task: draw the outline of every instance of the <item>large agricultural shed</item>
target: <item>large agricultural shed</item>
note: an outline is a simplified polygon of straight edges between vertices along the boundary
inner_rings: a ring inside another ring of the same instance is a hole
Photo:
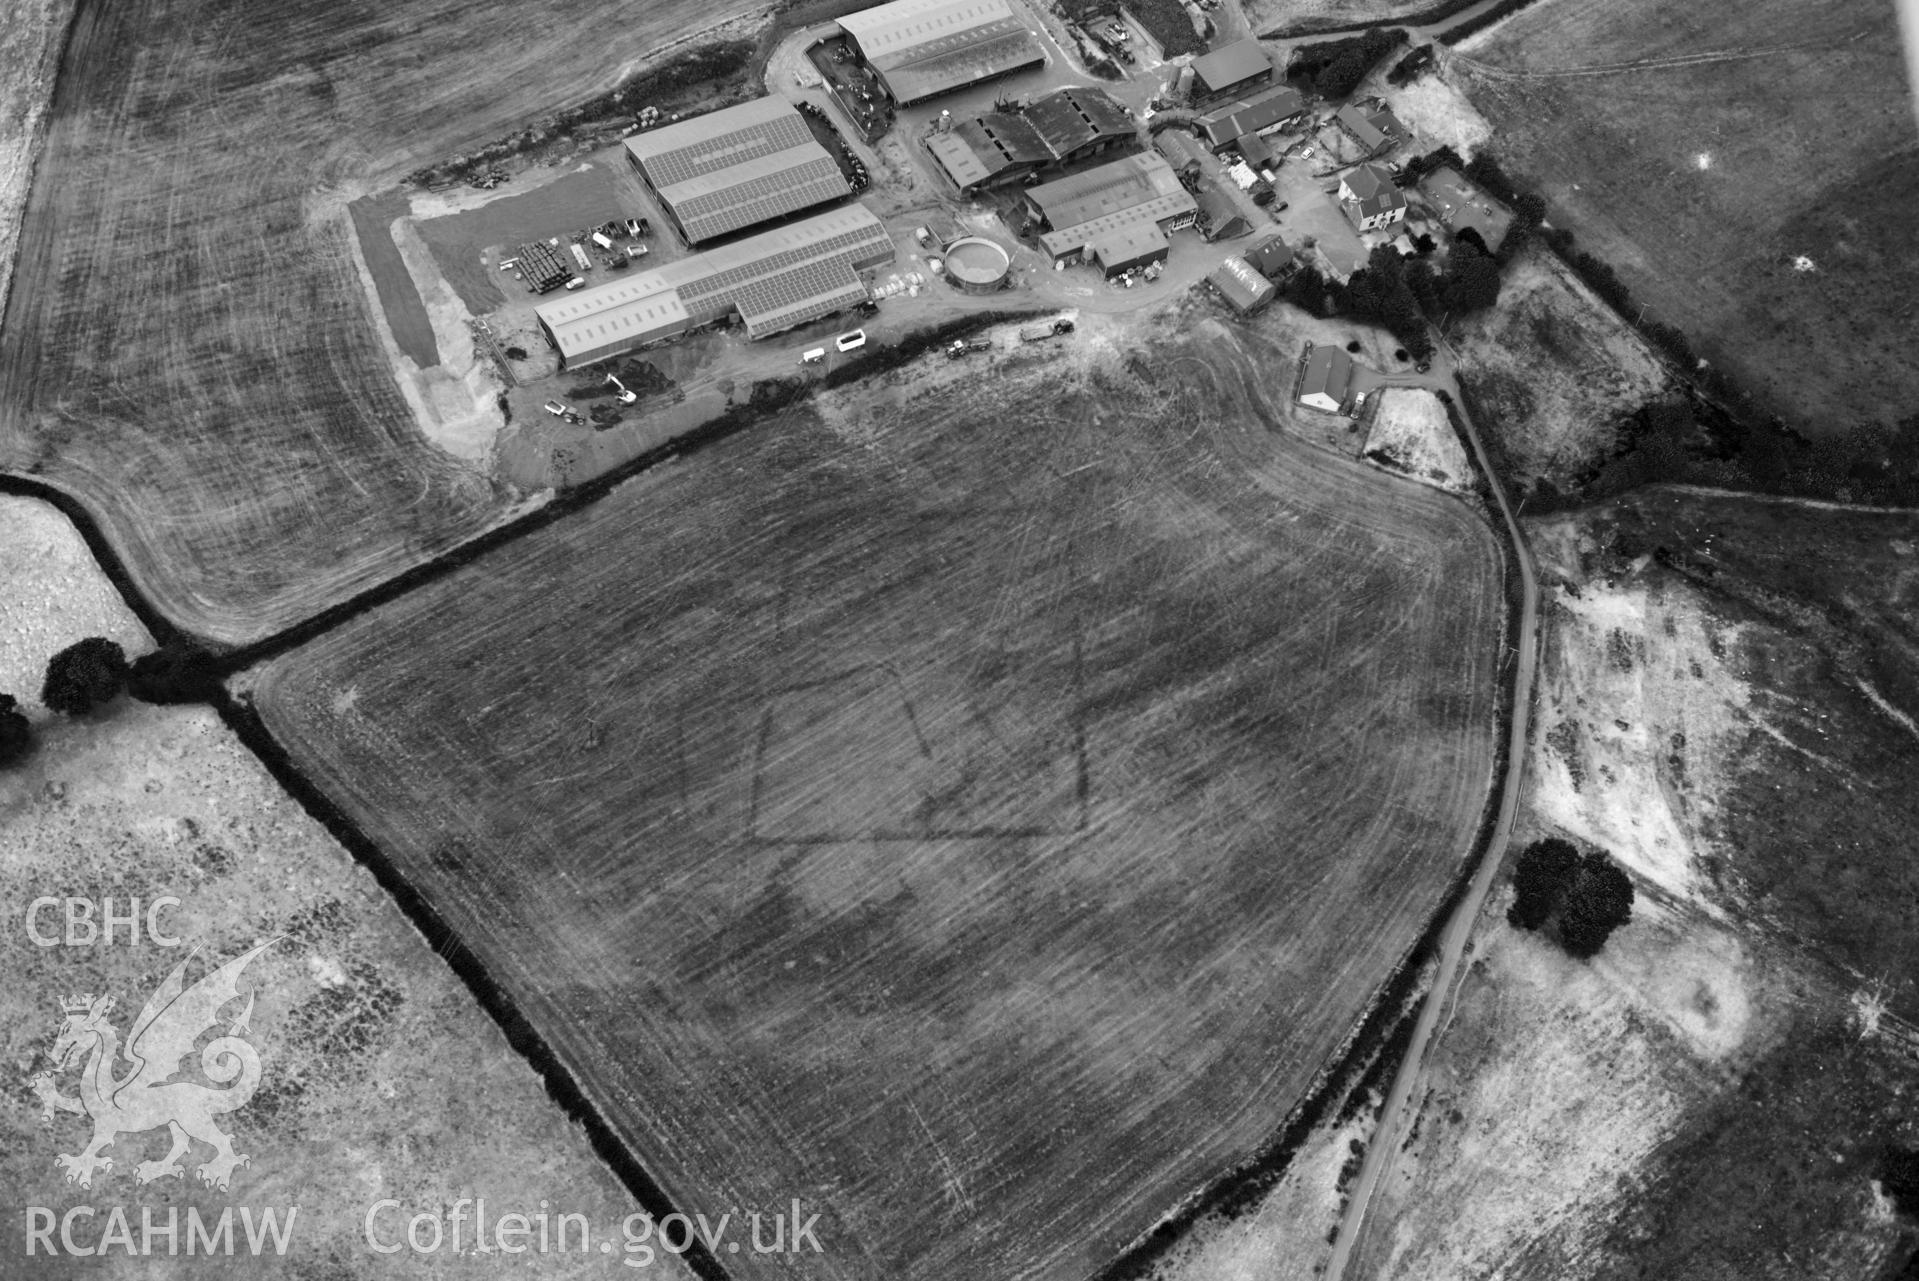
[[[896,103],[903,106],[1045,63],[1045,50],[1011,0],[897,0],[838,19],[838,23]]]
[[[1194,224],[1198,205],[1163,157],[1152,151],[1126,157],[1032,188],[1024,194],[1030,216],[1043,220],[1048,229],[1038,239],[1055,262],[1088,254],[1089,246],[1120,230],[1141,224],[1152,224],[1162,233]]]
[[[1192,67],[1194,73],[1193,98],[1203,100],[1234,92],[1244,92],[1270,82],[1273,76],[1273,65],[1257,39],[1249,37],[1225,45],[1194,60]]]
[[[626,138],[627,155],[687,244],[697,244],[844,197],[852,192],[838,164],[817,140],[796,108],[782,98],[765,97]]]
[[[541,329],[567,369],[593,363],[740,314],[750,338],[760,338],[847,309],[869,297],[859,271],[894,260],[894,245],[882,221],[863,205],[853,204],[536,307]]]
[[[1243,136],[1260,134],[1271,130],[1305,110],[1305,99],[1296,89],[1279,85],[1241,101],[1229,104],[1203,116],[1197,122],[1199,129],[1216,151],[1231,146]]]
[[[928,136],[926,146],[941,171],[961,194],[969,194],[1051,168],[1085,159],[1137,139],[1136,126],[1128,110],[1100,88],[1070,87],[1039,97],[1018,110],[989,112]]]

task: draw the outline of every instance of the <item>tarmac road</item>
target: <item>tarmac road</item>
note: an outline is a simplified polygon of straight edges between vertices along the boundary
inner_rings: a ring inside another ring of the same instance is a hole
[[[1538,647],[1538,594],[1532,556],[1503,485],[1491,485],[1506,526],[1523,587],[1507,766],[1495,828],[1467,893],[1450,917],[1441,936],[1438,968],[1432,992],[1421,1009],[1408,1049],[1384,1103],[1379,1124],[1365,1154],[1324,1275],[1327,1281],[1341,1281],[1367,1223],[1372,1198],[1396,1159],[1413,1090],[1442,1015],[1449,1020],[1461,966],[1473,926],[1504,857],[1522,793]],[[1429,386],[1444,385],[1459,411],[1478,464],[1488,477],[1495,476],[1475,426],[1461,401],[1449,362],[1438,352],[1432,374],[1417,381]]]

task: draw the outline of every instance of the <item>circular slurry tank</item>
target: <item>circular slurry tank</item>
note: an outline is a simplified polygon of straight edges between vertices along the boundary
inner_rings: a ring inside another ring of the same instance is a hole
[[[1010,268],[1010,257],[1006,250],[992,240],[980,237],[965,237],[947,246],[945,265],[947,276],[962,290],[972,293],[983,293],[1001,289],[1006,283]]]

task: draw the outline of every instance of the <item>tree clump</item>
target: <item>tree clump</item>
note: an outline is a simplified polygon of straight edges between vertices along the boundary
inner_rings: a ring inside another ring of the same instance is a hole
[[[61,650],[49,662],[40,701],[52,711],[71,716],[84,715],[113,700],[124,688],[129,672],[124,650],[117,642],[102,637],[90,637]]]
[[[0,693],[0,768],[10,767],[25,759],[32,747],[31,725],[24,713],[18,710],[17,700],[11,695]]]
[[[127,684],[128,691],[135,699],[154,704],[181,704],[213,702],[222,688],[222,678],[217,659],[206,650],[187,642],[175,642],[143,656],[132,663]]]
[[[1521,853],[1513,877],[1515,895],[1507,920],[1516,928],[1553,933],[1567,953],[1582,960],[1597,955],[1615,929],[1630,919],[1634,890],[1629,876],[1603,850],[1582,854],[1573,844],[1557,837],[1534,842]]]

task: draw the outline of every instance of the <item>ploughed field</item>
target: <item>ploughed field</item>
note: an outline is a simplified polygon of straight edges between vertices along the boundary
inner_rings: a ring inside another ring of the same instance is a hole
[[[1427,922],[1463,858],[1488,794],[1502,603],[1497,546],[1459,501],[1280,436],[1264,398],[1284,357],[1240,350],[1223,333],[1074,370],[1063,356],[1012,361],[890,409],[870,390],[761,423],[256,670],[251,692],[276,735],[465,937],[684,1211],[818,1211],[821,1256],[724,1255],[734,1275],[1083,1277],[1112,1259],[1163,1213],[1270,1138]]]
[[[622,64],[744,7],[665,0],[636,8],[603,0],[569,0],[530,19],[526,7],[497,0],[320,5],[132,0],[82,7],[60,72],[0,337],[0,470],[39,475],[84,498],[141,585],[178,624],[217,641],[236,642],[268,633],[495,522],[513,497],[425,442],[397,389],[356,264],[346,203],[426,162],[485,143],[556,107],[610,85]]]
[[[1493,150],[1514,174],[1549,198],[1551,222],[1574,230],[1580,247],[1613,265],[1651,318],[1679,326],[1702,356],[1729,372],[1766,408],[1811,434],[1827,434],[1908,417],[1919,398],[1919,365],[1910,359],[1911,303],[1919,278],[1908,230],[1919,187],[1919,143],[1902,66],[1895,7],[1873,0],[1724,0],[1681,6],[1650,0],[1552,0],[1532,7],[1465,45],[1453,64],[1467,73],[1472,100],[1494,126]]]

